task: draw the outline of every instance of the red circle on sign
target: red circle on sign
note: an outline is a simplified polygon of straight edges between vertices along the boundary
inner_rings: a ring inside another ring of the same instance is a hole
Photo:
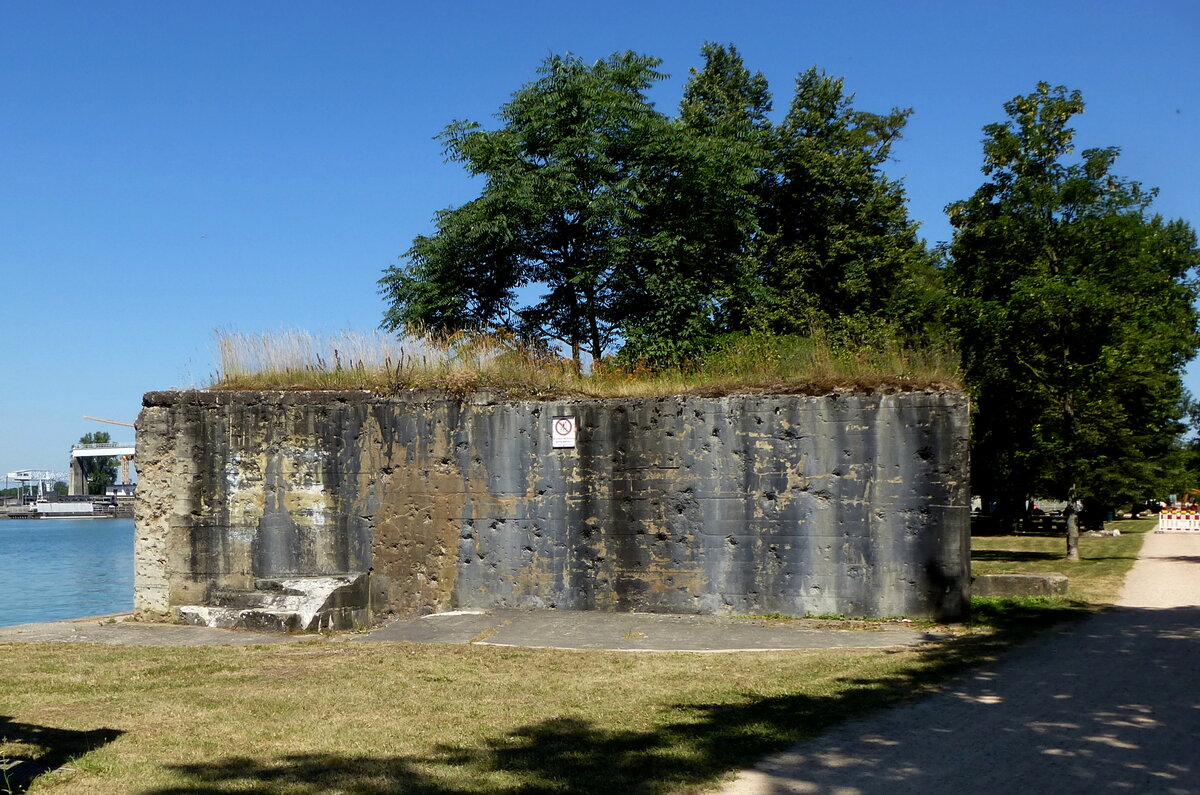
[[[558,435],[563,436],[570,434],[573,429],[573,421],[566,419],[560,419],[555,421],[555,430]]]

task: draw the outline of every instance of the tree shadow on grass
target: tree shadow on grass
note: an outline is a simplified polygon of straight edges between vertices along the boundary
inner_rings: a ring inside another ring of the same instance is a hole
[[[973,549],[971,553],[972,560],[979,561],[993,561],[1022,562],[1052,560],[1060,560],[1065,558],[1064,554],[1059,553],[1035,551],[989,550]]]
[[[235,757],[173,767],[185,780],[181,786],[156,790],[156,795],[229,792],[274,793],[318,793],[336,791],[366,795],[395,792],[426,793],[510,792],[533,793],[647,793],[702,786],[844,720],[920,694],[960,672],[990,660],[1011,643],[1079,612],[1066,608],[1042,608],[1014,605],[983,617],[998,630],[994,635],[967,635],[919,649],[919,663],[903,675],[878,679],[845,679],[837,696],[784,695],[769,697],[747,696],[729,703],[692,703],[671,705],[671,719],[649,730],[613,730],[578,717],[553,717],[468,746],[441,746],[427,758],[335,755],[299,755],[267,759]]]
[[[7,748],[0,756],[0,793],[7,795],[24,792],[38,776],[58,768],[87,753],[111,742],[121,735],[123,731],[112,729],[99,729],[83,731],[56,728],[13,721],[11,717],[0,715],[0,742]]]

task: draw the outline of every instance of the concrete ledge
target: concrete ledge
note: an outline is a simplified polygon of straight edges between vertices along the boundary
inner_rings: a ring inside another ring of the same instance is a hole
[[[972,579],[972,596],[995,597],[1047,596],[1065,596],[1068,585],[1068,576],[1058,573],[1035,574],[1031,573],[981,575]]]
[[[351,629],[370,624],[370,574],[361,573],[348,575],[254,580],[257,590],[215,591],[207,605],[185,605],[176,609],[180,618],[192,625],[228,629],[243,629],[258,632],[278,632],[285,633]]]

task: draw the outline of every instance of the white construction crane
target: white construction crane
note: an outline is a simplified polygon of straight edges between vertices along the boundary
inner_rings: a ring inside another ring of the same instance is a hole
[[[68,476],[62,472],[46,470],[33,470],[27,469],[7,473],[5,477],[7,481],[13,481],[18,483],[20,489],[31,483],[37,483],[37,496],[41,497],[46,492],[52,489],[54,483],[61,481],[66,482]]]
[[[95,417],[87,415],[83,415],[84,419],[128,427],[135,427],[134,423],[132,423],[114,420]]]

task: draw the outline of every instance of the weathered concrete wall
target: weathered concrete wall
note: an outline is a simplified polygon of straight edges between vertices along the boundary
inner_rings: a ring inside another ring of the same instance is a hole
[[[509,606],[678,612],[962,616],[969,586],[966,399],[959,393],[935,392],[885,395],[689,397],[508,403],[480,393],[464,401],[435,392],[388,399],[361,392],[148,392],[138,424],[137,605],[150,610],[204,603],[216,589],[253,587],[255,578],[372,572],[376,608],[409,614],[455,608]],[[551,420],[558,415],[575,416],[579,428],[575,449],[551,449]]]

